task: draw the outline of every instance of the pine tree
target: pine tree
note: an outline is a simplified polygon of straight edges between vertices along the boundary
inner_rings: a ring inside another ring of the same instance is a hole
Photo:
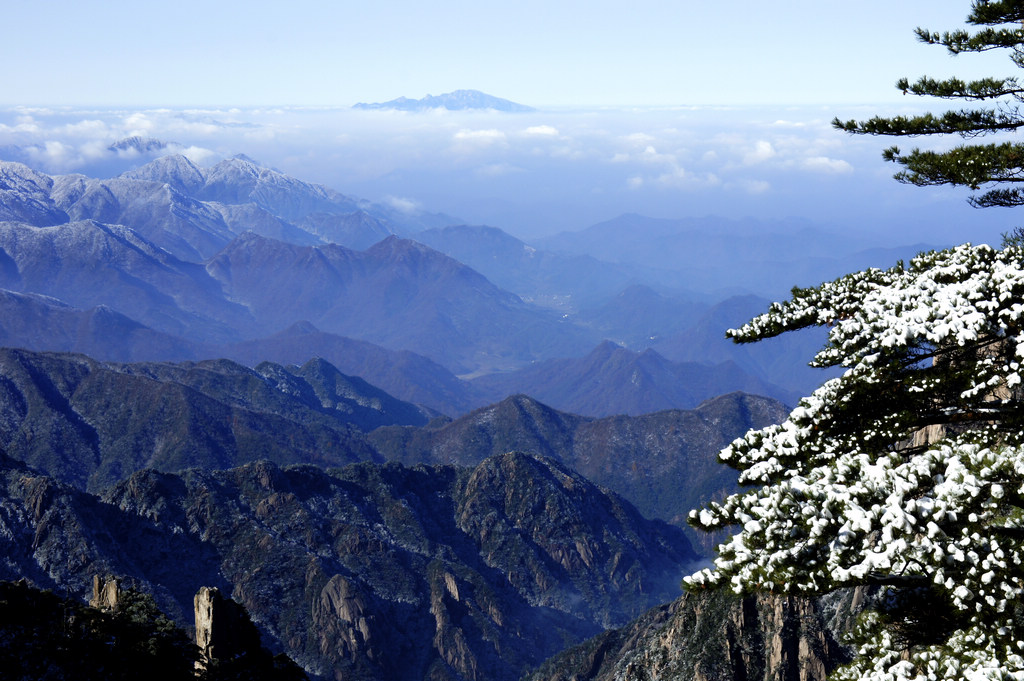
[[[833,121],[833,127],[855,134],[900,136],[957,135],[965,139],[1000,133],[1014,132],[1024,125],[1024,115],[1020,108],[1024,98],[1024,86],[1015,77],[987,78],[966,82],[955,77],[944,80],[923,77],[912,83],[904,77],[895,86],[905,94],[936,97],[978,104],[948,111],[940,115],[926,114],[914,116],[876,117],[866,121]],[[1024,192],[1017,183],[1024,182],[1024,144],[1017,142],[994,142],[987,144],[962,144],[946,151],[932,151],[915,148],[906,154],[895,145],[883,151],[883,158],[904,167],[894,176],[899,181],[920,186],[950,185],[965,186],[973,190],[988,188],[968,200],[975,207],[1024,206]],[[1019,68],[1024,68],[1024,3],[1019,0],[974,0],[967,24],[985,27],[973,32],[962,30],[939,33],[920,28],[916,29],[917,38],[926,44],[944,46],[950,54],[975,53],[999,49],[1010,50],[1010,60]]]
[[[767,592],[819,595],[841,588],[869,585],[881,591],[876,607],[862,617],[857,660],[837,673],[840,679],[1024,679],[1024,373],[1024,246],[1010,238],[1001,250],[969,245],[923,255],[888,270],[868,269],[810,289],[794,289],[793,297],[728,335],[745,343],[812,326],[829,327],[829,340],[811,364],[846,369],[802,401],[782,424],[751,432],[722,451],[720,459],[741,471],[742,492],[690,514],[690,523],[709,532],[736,526],[740,531],[720,548],[713,567],[686,578],[689,589],[728,588],[738,593]]]

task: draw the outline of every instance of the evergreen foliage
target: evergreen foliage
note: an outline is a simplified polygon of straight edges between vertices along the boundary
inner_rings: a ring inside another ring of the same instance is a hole
[[[925,76],[914,82],[902,77],[895,86],[904,93],[980,104],[978,108],[967,106],[937,115],[930,113],[913,116],[875,117],[865,121],[835,119],[832,126],[851,133],[894,136],[957,135],[966,139],[998,133],[1014,132],[1024,125],[1024,115],[1020,108],[1024,98],[1024,85],[1015,76],[964,81],[954,77],[938,80]],[[982,193],[970,197],[969,201],[974,207],[1015,206],[1024,205],[1024,192],[1016,184],[1024,181],[1024,145],[1016,141],[984,144],[963,144],[945,151],[932,151],[915,148],[905,154],[897,145],[883,151],[883,159],[902,165],[904,169],[894,175],[897,180],[918,186],[955,185],[977,190],[987,187]],[[967,24],[985,27],[973,32],[962,30],[941,33],[916,28],[918,39],[926,44],[944,46],[951,55],[1008,49],[1012,63],[1024,69],[1024,2],[1017,0],[974,0]]]
[[[880,600],[859,625],[857,660],[837,673],[839,679],[1024,679],[1024,615],[1024,400],[1021,365],[1024,359],[1024,246],[1012,235],[1001,250],[969,245],[923,255],[887,270],[868,269],[810,289],[794,289],[792,298],[728,334],[737,342],[751,342],[809,326],[828,326],[830,338],[811,365],[845,369],[800,403],[784,423],[749,433],[722,451],[719,458],[740,471],[745,490],[690,514],[691,524],[710,531],[737,526],[741,531],[720,547],[713,567],[686,578],[689,589],[728,588],[738,593],[763,592],[816,595],[847,587],[870,585],[882,590]]]
[[[194,679],[198,650],[185,633],[159,612],[150,596],[134,591],[125,591],[117,608],[109,612],[91,608],[48,592],[36,590],[23,583],[0,582],[0,677],[12,679],[95,679],[110,680],[147,678],[156,681]]]

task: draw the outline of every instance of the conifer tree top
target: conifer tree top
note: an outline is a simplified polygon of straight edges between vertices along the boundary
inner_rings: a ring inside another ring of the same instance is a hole
[[[1015,75],[966,81],[955,77],[939,80],[926,76],[912,82],[902,77],[895,86],[905,94],[963,101],[966,105],[938,114],[929,113],[915,116],[875,117],[865,121],[834,119],[833,126],[849,133],[894,136],[958,135],[965,140],[987,135],[1016,132],[1024,123],[1020,107],[1024,99],[1024,88]],[[986,144],[963,144],[946,151],[932,151],[915,148],[905,153],[896,145],[883,151],[883,158],[904,167],[894,175],[899,181],[920,186],[955,185],[983,191],[970,197],[969,202],[976,207],[1024,205],[1024,192],[1018,186],[1024,179],[1024,145],[1016,142],[994,142]],[[917,38],[928,45],[944,46],[951,55],[1008,49],[1012,65],[1024,69],[1024,2],[1011,0],[995,1],[975,0],[966,21],[969,25],[984,27],[976,30],[959,29],[940,33],[921,28],[916,29]]]

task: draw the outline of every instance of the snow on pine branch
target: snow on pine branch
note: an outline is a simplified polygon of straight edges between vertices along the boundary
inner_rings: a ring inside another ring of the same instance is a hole
[[[846,678],[893,679],[1024,678],[1024,627],[1011,612],[1024,594],[1024,422],[1020,399],[1020,363],[1024,354],[1024,251],[1013,245],[999,251],[986,246],[965,246],[918,256],[905,266],[856,273],[811,289],[795,289],[790,301],[773,304],[767,313],[728,334],[739,342],[751,342],[811,325],[830,326],[828,343],[811,364],[846,367],[846,372],[803,399],[784,423],[746,434],[721,452],[720,459],[739,470],[745,490],[690,514],[690,523],[706,530],[738,527],[738,533],[720,547],[713,566],[685,579],[690,588],[728,588],[739,593],[758,591],[818,594],[849,586],[878,585],[897,590],[925,590],[957,614],[941,641],[910,646],[906,656],[892,657],[888,629],[867,617],[860,659],[842,673]],[[914,440],[915,433],[936,427],[940,436]]]

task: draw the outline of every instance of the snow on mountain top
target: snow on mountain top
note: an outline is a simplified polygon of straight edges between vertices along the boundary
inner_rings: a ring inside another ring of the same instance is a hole
[[[158,158],[139,168],[125,172],[120,177],[124,179],[153,181],[167,184],[180,192],[190,195],[202,187],[206,181],[205,172],[183,155],[174,154]]]

